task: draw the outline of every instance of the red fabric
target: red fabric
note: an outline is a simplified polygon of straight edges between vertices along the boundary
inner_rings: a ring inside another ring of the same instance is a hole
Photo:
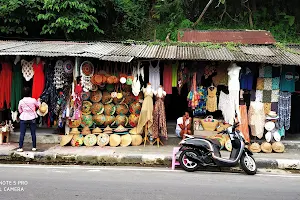
[[[166,65],[164,66],[163,79],[163,84],[164,90],[165,90],[167,94],[172,94],[172,65],[170,64],[171,65]]]
[[[36,62],[34,62],[33,67],[34,72],[33,83],[32,94],[32,98],[39,99],[44,90],[45,84],[44,68],[43,65],[42,61],[38,63],[40,64],[36,64]]]
[[[12,75],[12,69],[10,64],[6,63],[1,63],[2,67],[2,69],[0,73],[0,109],[3,109],[6,102],[7,108],[10,108],[11,102],[11,93]]]

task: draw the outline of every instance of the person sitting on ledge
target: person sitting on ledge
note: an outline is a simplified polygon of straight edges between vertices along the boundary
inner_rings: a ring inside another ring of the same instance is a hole
[[[177,120],[176,131],[175,131],[177,136],[182,138],[185,139],[184,133],[185,134],[191,135],[192,134],[191,129],[191,125],[192,119],[189,114],[188,112],[184,112],[186,113],[182,116],[184,117],[179,117]]]

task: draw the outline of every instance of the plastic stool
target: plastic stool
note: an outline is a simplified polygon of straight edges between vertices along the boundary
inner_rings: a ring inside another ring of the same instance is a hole
[[[175,166],[181,165],[180,164],[176,159],[176,153],[179,151],[180,147],[175,147],[173,148],[172,161],[172,170],[176,169],[175,168]]]

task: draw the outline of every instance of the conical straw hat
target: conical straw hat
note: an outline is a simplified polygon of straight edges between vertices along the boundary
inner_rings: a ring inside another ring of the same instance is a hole
[[[98,134],[102,133],[102,130],[98,127],[97,127],[91,132],[94,134]]]
[[[112,147],[116,147],[120,145],[121,141],[121,137],[119,135],[113,134],[109,136],[111,137],[110,138],[109,145]]]
[[[132,138],[130,134],[126,134],[121,136],[121,141],[120,146],[125,147],[129,146],[131,144],[132,140]]]
[[[102,133],[100,133],[97,138],[97,144],[101,147],[102,147],[106,146],[109,142],[110,138],[108,134]]]
[[[84,139],[84,145],[88,147],[94,146],[97,142],[97,136],[93,134],[89,134],[85,136]]]
[[[131,135],[132,139],[131,145],[134,146],[138,146],[142,144],[143,140],[142,136],[140,135]]]
[[[85,126],[82,130],[82,134],[85,135],[91,134],[91,132],[88,126]]]
[[[73,135],[69,135],[71,134],[67,135],[63,135],[60,142],[60,146],[64,146],[68,144],[70,141],[71,143],[71,141],[73,137]]]

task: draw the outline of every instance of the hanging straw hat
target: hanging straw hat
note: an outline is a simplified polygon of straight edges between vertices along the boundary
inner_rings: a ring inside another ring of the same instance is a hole
[[[84,145],[88,147],[94,146],[97,142],[97,136],[93,134],[89,134],[85,136],[84,139]]]
[[[90,127],[85,126],[82,130],[81,134],[82,132],[82,135],[86,135],[91,134],[91,132],[89,128]]]
[[[131,104],[130,103],[129,110],[131,114],[140,114],[141,109],[142,107],[140,103],[136,102],[135,102]]]
[[[127,126],[128,122],[129,121],[127,116],[125,115],[117,115],[115,119],[115,123],[117,126],[122,125],[123,126]]]
[[[98,127],[97,127],[91,132],[94,134],[98,134],[102,133],[102,130]]]
[[[114,104],[111,103],[109,104],[104,105],[104,114],[107,115],[114,115],[114,114],[116,110],[116,108]]]
[[[82,115],[81,124],[82,127],[87,127],[85,126],[91,127],[93,124],[93,119],[92,115]]]
[[[97,115],[97,114],[92,117],[94,122],[95,122],[95,124],[99,126],[103,125],[106,120],[105,114],[104,116],[103,114]]]
[[[129,125],[132,127],[136,127],[138,123],[139,117],[141,115],[135,114],[130,114],[129,117]]]
[[[107,126],[103,131],[103,133],[110,134],[114,133],[113,132],[113,130],[109,127],[111,126]]]
[[[43,117],[43,116],[47,115],[48,111],[48,106],[44,101],[40,106],[38,110],[37,109],[37,113],[38,115]]]
[[[104,104],[108,104],[112,102],[113,100],[110,93],[108,92],[103,92],[102,99],[102,103]]]
[[[99,115],[103,113],[104,111],[104,105],[101,103],[93,103],[92,108],[91,106],[91,110],[92,114],[97,115],[95,114]]]
[[[268,142],[264,142],[261,144],[261,148],[262,152],[267,153],[271,153],[272,151],[272,145]]]
[[[84,138],[83,135],[79,134],[81,135],[73,135],[73,137],[71,141],[71,145],[74,147],[82,146]]]
[[[93,103],[96,103],[101,101],[102,97],[102,92],[99,90],[95,90],[97,91],[93,91],[91,94],[91,97],[90,98]]]
[[[81,119],[77,119],[79,120],[69,120],[68,122],[68,126],[71,128],[78,128],[79,127],[81,123]]]
[[[109,145],[112,147],[116,147],[120,145],[121,141],[121,137],[120,136],[115,134],[111,134],[110,137]]]
[[[118,104],[120,105],[116,105],[116,113],[119,115],[126,115],[129,111],[129,109],[127,105],[125,104]]]
[[[80,134],[80,130],[79,132],[78,128],[72,128],[71,132],[70,133],[70,134],[75,135]]]
[[[92,88],[90,89],[92,92],[96,92],[98,90],[98,86],[96,84],[92,84]]]
[[[122,147],[126,147],[130,145],[132,141],[132,138],[130,134],[126,134],[121,136],[121,141],[120,146]]]
[[[278,119],[278,116],[276,112],[274,111],[270,111],[267,115],[267,119]]]
[[[261,148],[259,144],[255,142],[256,143],[252,143],[249,148],[250,151],[254,153],[258,153],[261,152]]]
[[[128,129],[121,125],[119,125],[114,131],[114,132],[119,133],[128,132]]]
[[[89,101],[83,101],[82,112],[83,115],[89,115],[91,112],[92,103]]]
[[[104,147],[105,146],[109,143],[109,139],[110,139],[109,135],[104,133],[102,133],[98,135],[97,139],[97,143],[100,147]]]
[[[103,125],[105,126],[109,126],[107,125],[113,126],[115,123],[115,116],[105,116],[105,120],[106,119]]]
[[[138,146],[142,144],[143,140],[142,136],[140,135],[131,135],[132,139],[131,145],[134,146]]]
[[[274,152],[279,153],[283,153],[285,149],[285,147],[282,142],[275,142],[272,144],[272,148]]]
[[[60,142],[60,146],[64,146],[71,142],[71,141],[73,137],[74,136],[70,134],[68,135],[63,135]]]

